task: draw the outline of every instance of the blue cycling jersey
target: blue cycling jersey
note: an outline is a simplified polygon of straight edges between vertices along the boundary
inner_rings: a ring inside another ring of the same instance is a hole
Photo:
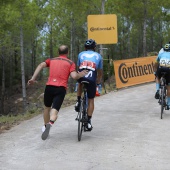
[[[84,51],[80,53],[79,52],[78,58],[77,65],[79,69],[79,71],[83,70],[84,69],[88,69],[89,71],[89,72],[84,78],[88,80],[95,81],[96,81],[97,73],[97,69],[103,69],[103,63],[102,56],[98,53],[94,51],[90,50],[86,50],[88,51]]]
[[[157,58],[156,61],[159,62],[160,66],[166,67],[170,67],[170,52],[164,51],[166,52],[159,53]]]

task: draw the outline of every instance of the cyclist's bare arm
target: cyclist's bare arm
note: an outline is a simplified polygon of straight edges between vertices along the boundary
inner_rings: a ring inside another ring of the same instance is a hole
[[[83,70],[83,71],[77,73],[76,71],[71,72],[70,75],[73,79],[78,79],[85,76],[87,73],[88,75],[88,71],[87,70]]]
[[[102,73],[103,73],[102,69],[98,69],[97,72],[97,79],[96,83],[99,84],[102,82]]]
[[[155,62],[154,67],[154,72],[156,72],[159,64],[158,62]]]
[[[27,81],[29,82],[27,84],[29,85],[34,83],[36,78],[37,78],[38,75],[41,70],[47,66],[45,62],[43,62],[39,64],[36,69],[31,79]]]

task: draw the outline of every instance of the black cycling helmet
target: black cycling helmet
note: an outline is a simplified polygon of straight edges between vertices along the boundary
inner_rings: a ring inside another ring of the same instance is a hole
[[[165,44],[163,48],[165,52],[166,51],[170,51],[170,44]]]
[[[85,48],[88,49],[94,49],[96,47],[96,43],[95,40],[91,39],[87,39],[89,40],[86,40],[85,44]]]

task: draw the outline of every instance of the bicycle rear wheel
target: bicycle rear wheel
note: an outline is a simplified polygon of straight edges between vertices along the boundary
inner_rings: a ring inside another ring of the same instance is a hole
[[[165,87],[163,86],[161,90],[161,120],[163,117],[163,113],[165,106]]]
[[[80,110],[78,114],[78,141],[80,141],[82,136],[83,124],[82,120],[83,114],[82,108],[83,109],[82,103],[81,101]]]

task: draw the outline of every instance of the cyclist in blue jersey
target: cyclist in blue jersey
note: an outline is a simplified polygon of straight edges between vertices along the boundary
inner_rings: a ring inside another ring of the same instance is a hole
[[[159,53],[154,66],[154,70],[156,73],[157,79],[156,86],[156,90],[157,90],[155,94],[155,98],[158,99],[159,99],[159,92],[160,84],[161,72],[166,72],[167,74],[165,75],[167,87],[167,104],[170,108],[170,44],[166,44],[163,48],[164,52],[160,53]]]
[[[159,82],[160,84],[159,79],[157,79],[157,74],[158,73],[154,72],[156,84],[156,89],[158,92],[159,88]],[[164,47],[162,47],[159,52],[158,55],[159,55],[164,52],[165,52],[164,49]],[[159,94],[160,93],[156,92],[155,97],[155,99],[159,99]],[[157,67],[159,67],[159,64],[157,64]],[[170,40],[169,43],[166,44],[170,44]],[[156,70],[157,70],[157,69],[156,68]]]
[[[80,104],[82,89],[82,84],[80,84],[81,81],[88,81],[89,83],[87,86],[88,107],[87,111],[88,117],[88,123],[86,129],[86,130],[91,131],[92,129],[91,120],[94,109],[94,99],[96,92],[96,84],[100,84],[102,79],[103,62],[102,57],[99,53],[95,52],[96,44],[95,40],[91,39],[90,39],[86,41],[84,47],[85,45],[85,51],[80,52],[78,56],[77,66],[78,66],[79,71],[81,71],[84,69],[85,69],[89,70],[88,74],[77,81],[79,82],[77,93],[77,101],[75,107],[75,109],[78,113],[80,108]]]

